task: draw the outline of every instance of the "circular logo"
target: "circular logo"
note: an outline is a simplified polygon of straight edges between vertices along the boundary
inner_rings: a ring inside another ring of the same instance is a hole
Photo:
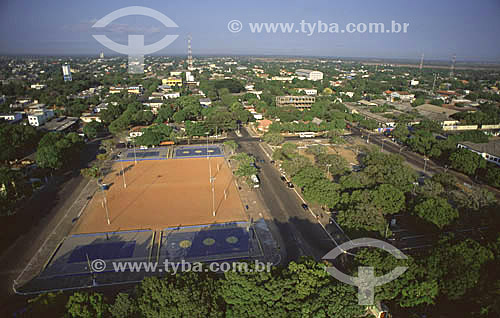
[[[207,246],[211,246],[211,245],[215,244],[215,240],[212,238],[207,238],[203,240],[203,244]]]
[[[91,267],[92,271],[97,272],[101,272],[105,270],[106,266],[106,264],[104,260],[100,259],[96,259],[91,262]]]
[[[237,33],[241,31],[243,27],[243,24],[238,20],[233,20],[229,21],[227,26],[229,31],[233,33]]]

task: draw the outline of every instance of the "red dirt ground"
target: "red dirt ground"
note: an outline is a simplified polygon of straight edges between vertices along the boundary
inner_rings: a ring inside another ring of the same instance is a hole
[[[99,190],[89,203],[75,227],[72,234],[118,231],[137,229],[148,229],[159,230],[167,227],[243,221],[247,219],[230,169],[221,157],[212,157],[210,161],[213,177],[215,174],[215,200],[216,216],[212,217],[212,193],[209,181],[209,160],[205,158],[140,161],[134,166],[134,162],[123,162],[127,186],[124,190],[122,177],[119,173],[121,168],[120,163],[113,164],[113,171],[106,176],[103,182],[107,184],[112,184],[106,194],[110,220],[110,226],[106,221],[106,213],[103,204],[103,193]],[[227,199],[224,199],[224,188],[227,192]],[[219,164],[221,171],[216,171]]]

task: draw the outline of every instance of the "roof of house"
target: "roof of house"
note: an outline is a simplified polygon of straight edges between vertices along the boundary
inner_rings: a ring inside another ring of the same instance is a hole
[[[462,142],[459,144],[462,144],[474,150],[482,153],[486,153],[497,157],[500,157],[500,140],[496,140],[486,143],[482,143],[478,144],[478,143],[466,142]]]

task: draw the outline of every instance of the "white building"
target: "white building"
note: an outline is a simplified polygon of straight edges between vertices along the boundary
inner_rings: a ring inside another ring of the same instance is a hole
[[[0,114],[0,120],[2,120],[2,119],[9,122],[16,122],[22,120],[22,115],[23,114],[15,112],[17,113],[7,114]]]
[[[488,161],[500,166],[500,140],[490,141],[491,142],[479,144],[470,142],[462,142],[457,144],[457,148],[464,148],[475,153],[480,155],[483,158]]]
[[[46,123],[46,122],[54,117],[54,113],[53,110],[42,109],[38,109],[28,116],[28,121],[31,126],[38,127]]]
[[[190,73],[192,72],[188,71],[185,74],[186,78],[186,82],[194,82],[194,76]]]
[[[297,91],[299,92],[303,92],[307,95],[312,96],[316,96],[317,94],[317,89],[305,88],[298,88]]]
[[[304,69],[297,69],[295,73],[299,76],[302,76],[309,80],[315,81],[324,79],[323,78],[323,73],[319,71]]]
[[[172,93],[167,93],[163,95],[163,98],[166,99],[172,99],[179,98],[180,96],[180,92],[170,92]]]
[[[40,90],[46,88],[46,85],[44,84],[33,84],[29,87],[31,87],[31,89],[35,89]]]

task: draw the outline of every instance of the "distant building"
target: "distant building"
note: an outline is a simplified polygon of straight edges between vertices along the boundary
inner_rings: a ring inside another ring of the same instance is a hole
[[[267,119],[262,119],[264,120],[258,120],[258,125],[257,129],[260,131],[264,132],[268,132],[269,130],[269,126],[273,123],[272,121]]]
[[[120,93],[124,91],[126,89],[123,87],[110,87],[109,89],[109,93],[112,94]]]
[[[70,65],[66,64],[61,66],[63,67],[62,68],[64,81],[72,81],[72,77],[71,72]]]
[[[187,82],[194,82],[194,77],[190,71],[188,71],[185,73],[186,81]]]
[[[162,79],[162,85],[167,85],[172,87],[175,86],[182,86],[182,79],[174,77],[169,77],[166,79]]]
[[[207,107],[211,106],[212,103],[210,98],[203,98],[199,99],[199,102],[202,107]]]
[[[317,94],[317,89],[307,88],[297,88],[297,92],[303,92],[307,95],[312,96],[316,96]]]
[[[104,54],[101,50],[100,55],[100,59],[104,59]]]
[[[289,106],[299,108],[310,108],[315,102],[315,97],[305,95],[307,96],[277,96],[276,99],[276,106],[279,107]]]
[[[143,92],[143,87],[139,85],[140,86],[134,86],[128,87],[127,91],[129,92],[127,93],[134,94],[142,94]]]
[[[33,84],[29,87],[32,89],[36,89],[39,90],[47,87],[46,86],[45,84]]]
[[[93,121],[99,122],[103,122],[102,121],[100,117],[101,116],[91,115],[85,115],[87,116],[82,116],[81,115],[80,120],[85,123],[89,123]]]
[[[399,100],[403,102],[413,102],[415,99],[415,95],[405,91],[397,91],[391,92],[388,95],[386,90],[386,94],[388,101],[393,102]]]
[[[172,93],[167,93],[163,95],[163,98],[166,99],[172,99],[179,98],[180,96],[180,92],[170,92]]]
[[[483,143],[479,144],[470,142],[462,142],[457,144],[457,148],[464,148],[468,150],[478,154],[483,158],[488,161],[500,166],[500,140],[494,140],[496,141],[491,141],[487,143]]]
[[[10,123],[14,123],[22,120],[22,115],[23,114],[15,112],[17,113],[7,114],[0,114],[0,120],[4,120]]]
[[[319,71],[304,69],[297,69],[295,73],[299,76],[305,77],[306,79],[314,81],[321,80],[323,79],[323,73]]]

